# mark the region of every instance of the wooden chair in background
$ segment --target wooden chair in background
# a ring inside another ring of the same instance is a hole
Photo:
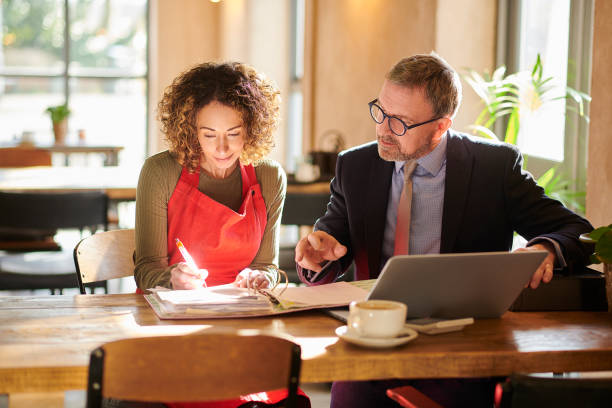
[[[35,148],[36,147],[18,146],[16,147],[10,147],[0,148],[0,168],[11,168],[37,166],[52,166],[52,159],[51,152],[48,150]]]
[[[612,405],[612,378],[582,378],[550,377],[522,374],[512,374],[505,383],[497,384],[495,408],[524,408],[555,407],[559,408],[590,407],[604,407]]]
[[[134,269],[134,264],[133,257],[135,246],[135,233],[134,229],[124,229],[101,232],[85,238],[78,243],[74,249],[74,262],[79,286],[81,294],[86,294],[85,288],[85,284],[95,282],[105,281],[109,279],[119,278],[133,275]]]
[[[286,196],[281,219],[281,224],[285,225],[308,226],[312,227],[315,223],[317,219],[324,215],[329,201],[330,193],[302,193],[288,192]],[[289,242],[281,245],[279,249],[279,268],[287,272],[290,282],[299,283],[295,266],[295,246],[298,242]]]
[[[402,408],[445,408],[438,404],[427,396],[412,386],[402,386],[386,390],[387,396],[399,404]]]
[[[609,406],[612,399],[612,378],[576,378],[558,377],[524,374],[513,374],[503,383],[498,383],[495,392],[495,408],[536,408],[545,407],[568,408],[602,407]],[[405,408],[444,408],[410,385],[387,390],[387,395],[401,406]]]
[[[155,402],[168,401],[214,401],[236,398],[242,395],[268,390],[287,389],[288,395],[285,407],[295,407],[297,403],[297,392],[301,359],[301,346],[283,338],[257,334],[250,335],[235,333],[211,333],[182,336],[166,336],[128,339],[107,343],[91,353],[87,394],[87,408],[100,407],[103,399],[108,398],[130,401]]]
[[[0,249],[5,249],[0,254],[0,290],[22,290],[49,289],[54,293],[55,289],[77,288],[72,249],[62,250],[52,238],[57,229],[89,229],[93,232],[99,228],[107,229],[107,219],[108,199],[105,193],[100,191],[91,192],[59,193],[16,193],[0,192]]]

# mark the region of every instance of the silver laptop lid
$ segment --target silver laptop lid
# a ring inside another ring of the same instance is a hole
[[[394,300],[404,302],[408,307],[408,317],[424,317],[457,318],[465,317],[484,318],[499,317],[508,309],[528,282],[530,278],[547,255],[547,251],[530,251],[528,252],[498,252],[451,254],[403,255],[390,258],[385,265],[368,298]]]

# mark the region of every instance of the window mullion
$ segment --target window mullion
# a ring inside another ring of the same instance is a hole
[[[568,75],[568,81],[567,85],[579,91],[590,93],[590,81],[592,46],[593,8],[593,0],[572,0],[570,18],[570,36],[568,58],[568,72],[574,75]],[[571,176],[572,184],[571,188],[575,191],[584,191],[586,187],[586,167],[588,126],[587,122],[576,113],[568,112],[566,119],[565,148],[565,170]],[[585,115],[588,115],[588,106],[585,106]]]
[[[65,65],[64,70],[64,89],[65,103],[68,104],[69,102],[69,96],[70,92],[69,87],[69,75],[70,49],[70,19],[69,0],[64,0],[64,61]]]

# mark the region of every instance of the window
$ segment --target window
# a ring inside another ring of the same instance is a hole
[[[567,67],[569,42],[561,40],[569,38],[569,28],[570,0],[555,0],[554,4],[549,1],[536,0],[521,2],[520,40],[518,66],[520,71],[531,70],[539,53],[543,62],[543,77],[554,77],[552,86],[564,86],[567,82],[568,71]],[[561,99],[547,103],[532,113],[528,110],[524,110],[525,115],[521,119],[521,127],[518,137],[518,144],[523,153],[560,162],[564,161],[564,139],[565,125],[564,116],[566,108],[565,100]]]
[[[305,5],[304,0],[292,0],[291,5],[291,39],[290,88],[288,102],[288,119],[287,134],[286,163],[285,168],[291,173],[295,172],[297,158],[301,157],[302,153],[303,129],[303,96],[304,56],[305,14]]]
[[[119,162],[141,163],[145,158],[147,111],[147,56],[148,28],[147,23],[148,5],[146,0],[0,0],[0,21],[2,28],[2,47],[0,51],[0,121],[2,128],[0,143],[16,141],[23,131],[33,131],[38,144],[52,144],[52,134],[49,116],[44,112],[47,106],[67,103],[72,111],[69,121],[68,143],[77,141],[77,129],[84,129],[88,143],[99,145],[124,145]]]
[[[499,0],[498,64],[506,64],[509,73],[533,68],[538,52],[542,59],[545,77],[554,77],[558,85],[566,85],[582,92],[590,93],[590,82],[594,0]],[[527,169],[538,177],[551,167],[556,167],[556,172],[569,182],[568,191],[586,191],[586,166],[588,123],[577,114],[566,110],[565,99],[548,104],[533,117],[521,117],[521,128],[517,144],[527,156]],[[588,115],[588,105],[585,113]]]

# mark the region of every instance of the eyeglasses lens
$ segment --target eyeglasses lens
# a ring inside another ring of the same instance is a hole
[[[372,104],[370,108],[370,111],[371,115],[375,122],[380,123],[384,122],[384,114],[380,108],[376,105]]]
[[[404,123],[403,125],[402,121],[396,118],[390,117],[389,120],[389,126],[392,132],[397,135],[400,136],[404,134],[405,132]]]

